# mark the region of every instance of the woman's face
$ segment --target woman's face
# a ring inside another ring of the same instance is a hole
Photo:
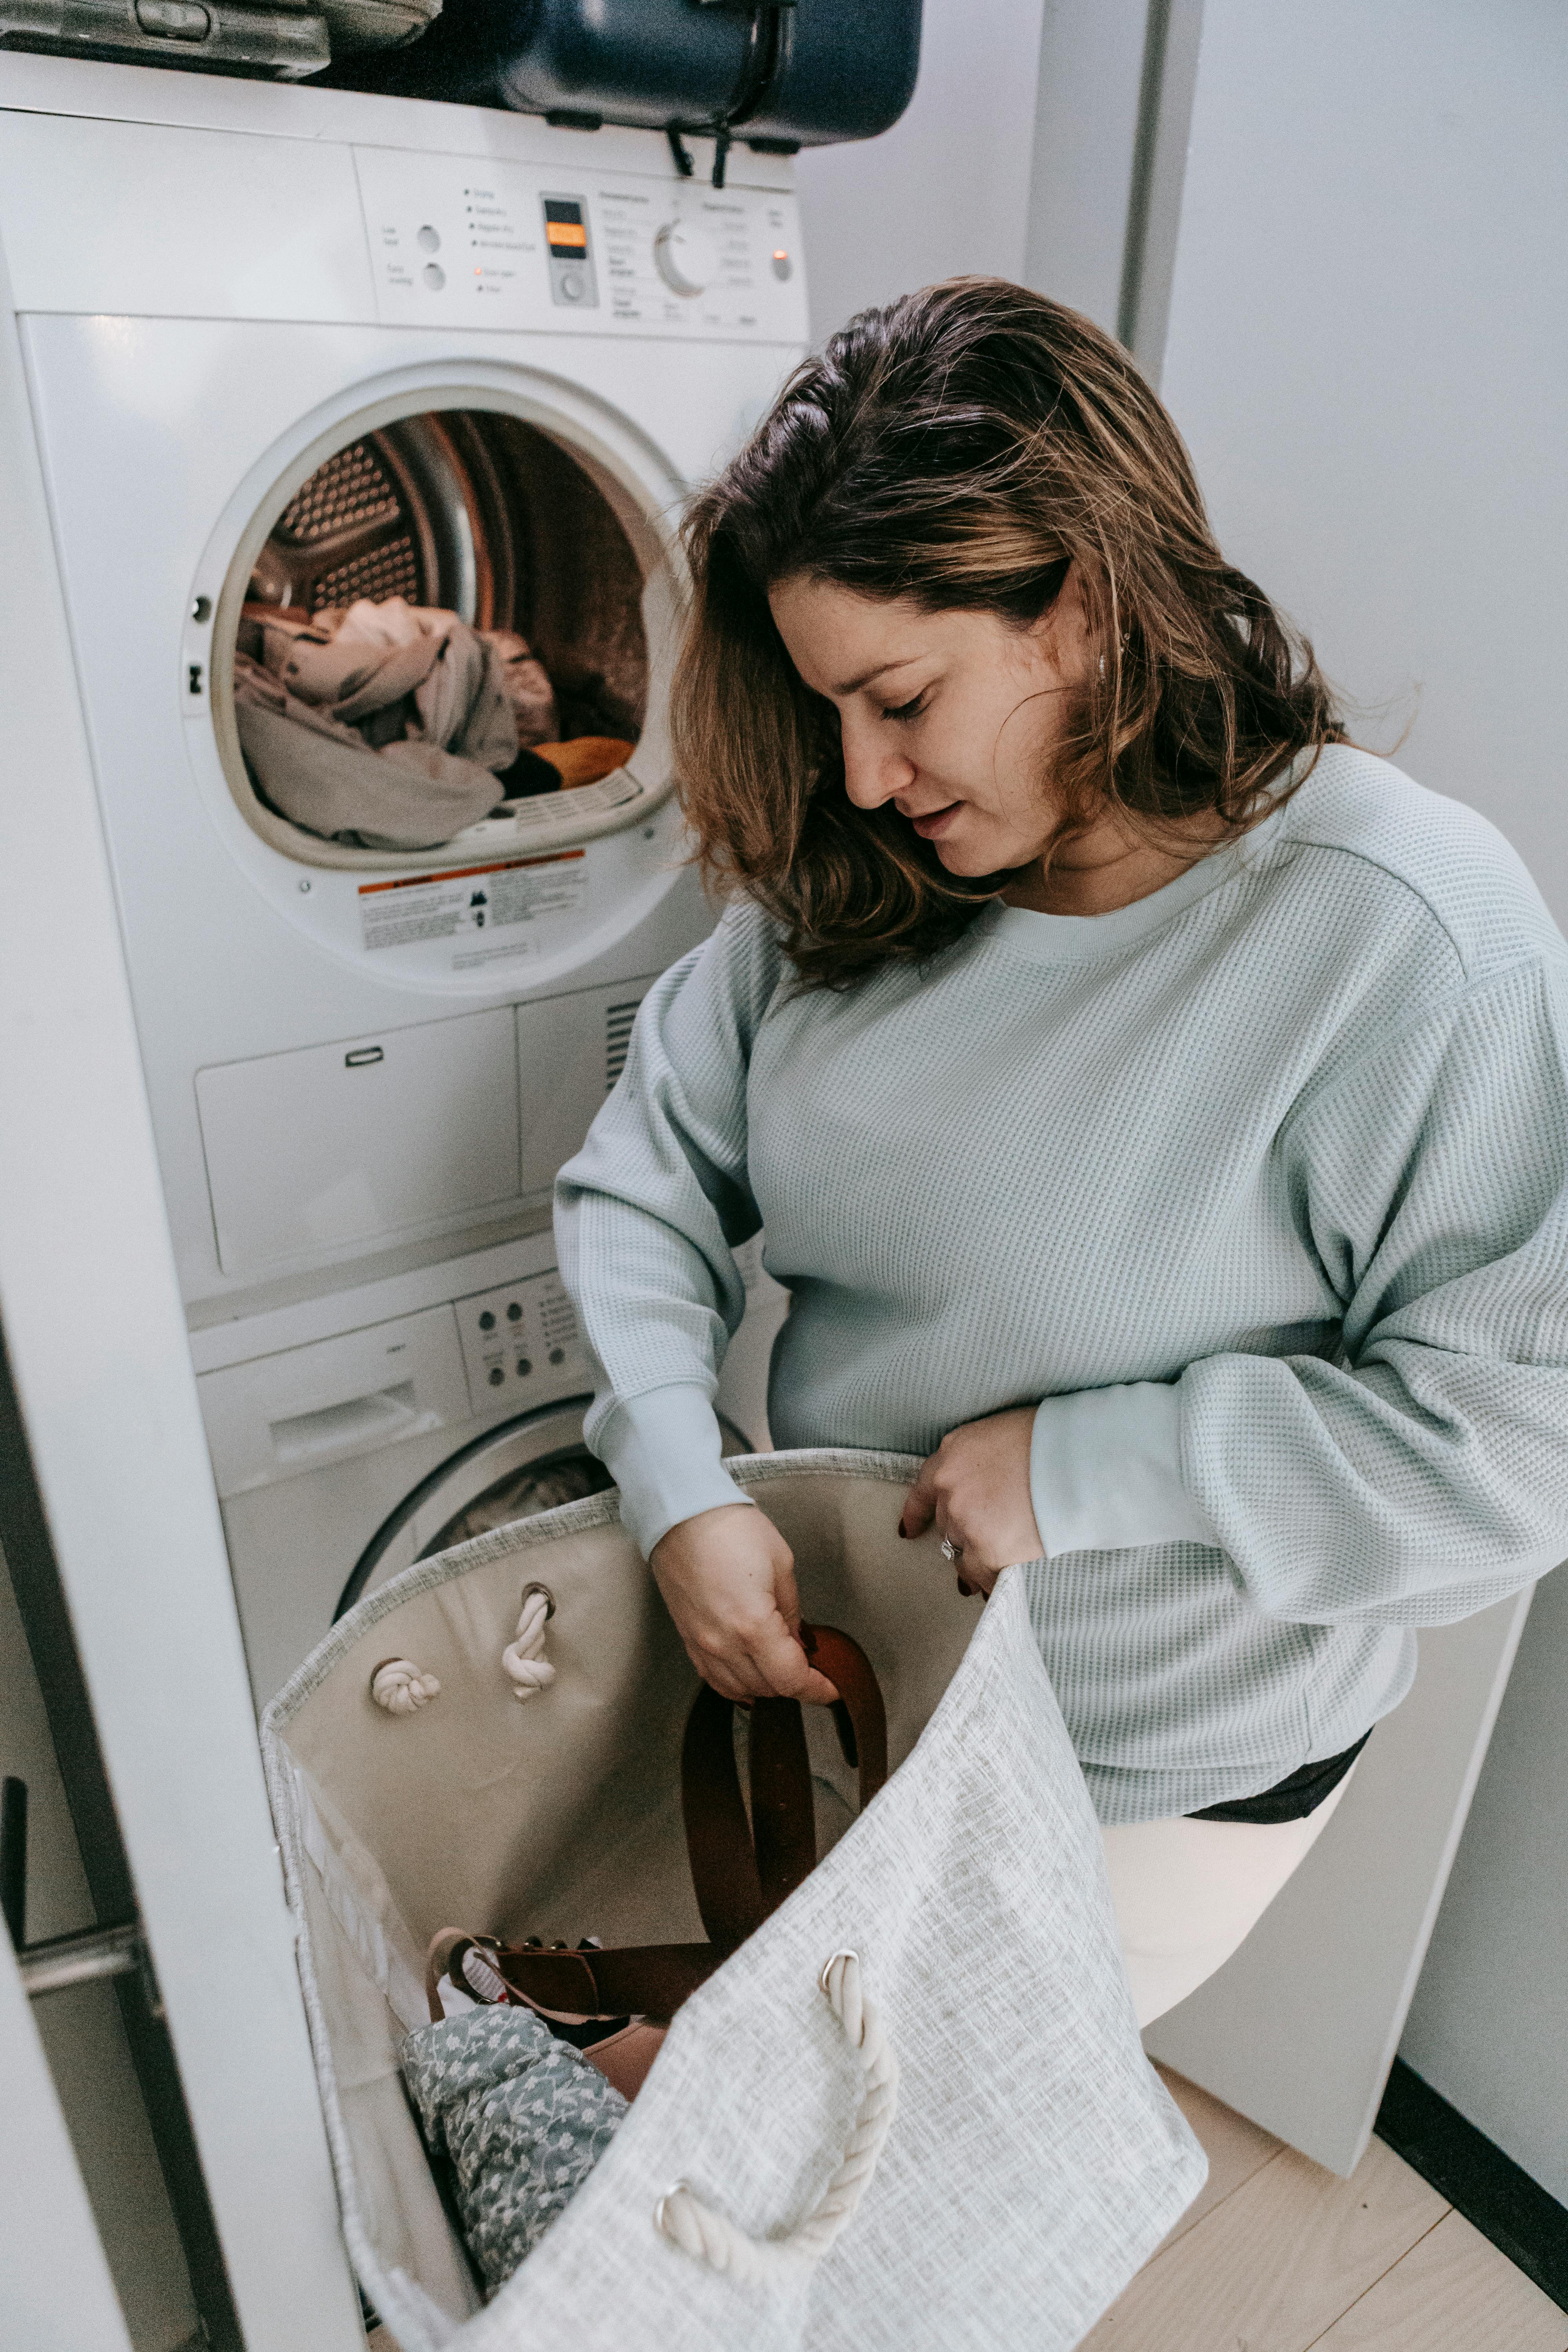
[[[840,717],[847,791],[856,805],[869,810],[889,801],[955,876],[980,877],[1026,866],[1040,856],[1058,822],[1048,780],[1071,689],[1087,677],[1091,646],[1074,572],[1043,621],[1022,632],[993,614],[963,610],[928,612],[910,598],[873,599],[835,583],[795,574],[774,585],[768,599],[783,641],[804,683],[835,705]]]

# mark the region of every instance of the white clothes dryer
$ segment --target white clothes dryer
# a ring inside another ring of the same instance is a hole
[[[689,867],[670,768],[665,706],[680,586],[672,530],[687,492],[731,455],[804,348],[806,317],[789,159],[734,154],[725,190],[682,178],[657,133],[574,131],[481,110],[13,55],[0,60],[0,241],[24,354],[110,850],[168,1207],[258,1696],[306,1651],[376,1531],[476,1436],[584,1392],[584,1361],[548,1244],[550,1188],[624,1061],[631,1019],[650,978],[704,935],[714,917]],[[241,752],[233,691],[248,627],[397,597],[527,641],[553,680],[562,736],[628,745],[586,786],[510,797],[439,844],[390,849],[299,822]],[[286,1603],[284,1558],[309,1565],[310,1599]],[[69,876],[39,877],[69,920]]]

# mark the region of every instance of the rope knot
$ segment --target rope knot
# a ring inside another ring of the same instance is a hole
[[[525,1587],[515,1638],[502,1653],[501,1664],[513,1686],[513,1696],[522,1704],[553,1683],[557,1671],[544,1657],[546,1622],[554,1612],[554,1598],[543,1585],[532,1584]]]
[[[374,1672],[369,1693],[375,1704],[394,1716],[406,1716],[416,1712],[440,1693],[441,1684],[433,1674],[424,1673],[409,1660],[400,1658],[383,1662]]]

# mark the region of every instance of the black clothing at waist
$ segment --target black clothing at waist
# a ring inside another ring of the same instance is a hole
[[[1336,1756],[1305,1765],[1271,1788],[1247,1799],[1221,1803],[1187,1816],[1194,1820],[1272,1824],[1301,1819],[1313,1812],[1342,1780],[1372,1735],[1370,1729],[1354,1745]]]

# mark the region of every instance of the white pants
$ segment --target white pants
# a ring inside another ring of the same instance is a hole
[[[1304,1819],[1276,1824],[1220,1822],[1178,1818],[1102,1829],[1112,1896],[1139,2024],[1145,2026],[1184,2000],[1234,1954],[1324,1830],[1353,1778],[1354,1766],[1326,1800]]]

